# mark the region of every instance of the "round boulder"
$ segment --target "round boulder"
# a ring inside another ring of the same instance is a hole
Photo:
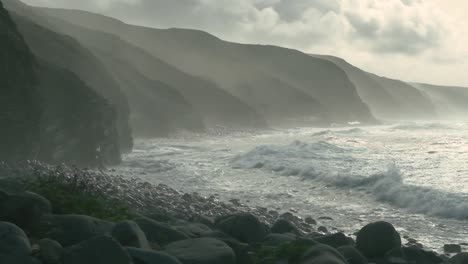
[[[0,197],[0,221],[12,222],[26,231],[29,232],[35,231],[40,220],[43,215],[51,213],[52,209],[50,202],[46,199],[36,194],[28,192],[17,194],[11,194],[3,193]]]
[[[166,250],[169,254],[174,256],[184,264],[236,264],[236,259],[234,251],[225,243],[219,240],[211,238],[198,238],[196,239],[191,239],[175,242],[167,245]]]
[[[338,251],[331,247],[326,245],[319,244],[314,246],[308,251],[304,255],[299,262],[301,264],[349,264],[346,260]]]
[[[358,232],[357,236],[356,245],[358,250],[365,256],[370,259],[382,257],[389,251],[396,248],[401,248],[401,238],[399,233],[395,229],[393,225],[387,222],[382,221],[369,224],[364,227]]]
[[[242,242],[249,243],[253,243],[262,241],[270,232],[269,228],[258,220],[259,219],[251,214],[241,214],[237,215],[226,217],[221,220],[217,222],[216,227],[222,231],[237,239]]]
[[[278,219],[274,224],[271,229],[271,232],[274,233],[280,234],[289,233],[296,234],[294,235],[301,236],[302,234],[302,232],[290,221],[286,219]]]
[[[43,239],[38,242],[38,243],[40,251],[39,252],[39,258],[46,264],[53,264],[58,263],[61,261],[64,250],[62,246],[56,241],[49,239]]]
[[[28,256],[31,252],[31,246],[27,236],[22,229],[15,225],[11,223],[5,222],[0,222],[0,259],[2,255],[3,256]]]
[[[145,234],[149,242],[156,243],[160,245],[165,245],[169,243],[181,240],[189,239],[189,236],[164,223],[158,222],[148,218],[140,218],[135,220],[138,225]]]
[[[134,264],[181,264],[181,262],[177,259],[175,257],[171,256],[166,253],[158,251],[147,250],[136,248],[128,247],[127,250],[134,262]]]
[[[460,253],[456,255],[450,259],[450,263],[455,264],[468,264],[468,253],[466,252],[462,253]]]
[[[340,254],[347,260],[349,264],[368,264],[368,261],[355,247],[351,246],[342,246],[337,249]]]
[[[146,236],[137,223],[133,221],[122,221],[124,222],[117,223],[114,227],[111,232],[112,236],[123,246],[139,248],[144,249],[150,249],[150,246]]]
[[[133,263],[127,251],[116,241],[112,238],[107,236],[99,236],[76,245],[68,249],[65,253],[63,257],[63,264],[101,264],[105,263],[114,264],[131,264]]]

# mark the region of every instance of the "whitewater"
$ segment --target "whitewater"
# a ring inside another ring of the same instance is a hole
[[[343,231],[351,235],[368,222],[383,220],[393,223],[403,235],[411,237],[431,249],[439,251],[445,243],[467,244],[468,239],[468,123],[421,123],[415,122],[367,127],[312,128],[308,127],[264,131],[198,135],[188,134],[166,139],[136,140],[135,150],[124,157],[124,163],[115,169],[116,173],[136,177],[154,184],[165,184],[185,192],[196,192],[202,195],[216,195],[222,200],[237,199],[248,205],[276,210],[281,213],[291,212],[303,217],[312,216],[325,226],[332,227],[332,231]]]

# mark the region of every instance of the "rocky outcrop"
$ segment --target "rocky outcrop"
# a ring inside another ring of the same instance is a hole
[[[35,56],[51,64],[72,72],[90,88],[103,97],[116,109],[117,125],[120,148],[124,151],[130,151],[133,145],[132,136],[129,121],[130,111],[127,98],[126,98],[119,85],[105,68],[103,64],[93,54],[74,39],[68,36],[59,34],[43,25],[47,25],[47,21],[41,20],[42,18],[34,13],[32,9],[18,1],[14,0],[5,0],[5,5],[10,11],[14,13],[13,18],[26,42]],[[42,21],[40,24],[34,20]]]
[[[26,44],[9,14],[3,7],[2,1],[0,3],[0,110],[0,160],[13,160],[30,159],[34,158],[37,152],[39,139],[41,109],[40,102],[40,97],[36,87],[37,80],[36,71],[36,61],[29,48]]]

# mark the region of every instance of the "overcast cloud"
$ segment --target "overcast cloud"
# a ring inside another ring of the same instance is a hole
[[[360,67],[378,74],[407,80],[443,84],[468,86],[468,20],[460,10],[468,10],[468,1],[464,0],[79,0],[23,0],[30,4],[54,7],[82,9],[97,12],[116,17],[130,23],[162,28],[179,27],[205,30],[224,39],[237,42],[271,44],[299,49],[305,52],[336,55],[344,58]]]

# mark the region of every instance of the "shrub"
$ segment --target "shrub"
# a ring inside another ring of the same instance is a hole
[[[51,173],[45,174],[38,171],[35,173],[35,177],[29,177],[24,180],[24,189],[42,196],[51,202],[54,214],[77,214],[90,216],[105,220],[113,221],[126,220],[134,217],[125,203],[105,196],[101,191],[94,177],[88,174],[86,170],[76,169],[69,171],[58,168]]]

